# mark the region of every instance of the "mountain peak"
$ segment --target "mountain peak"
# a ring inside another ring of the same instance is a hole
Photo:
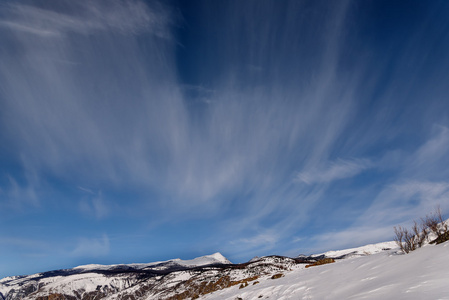
[[[212,264],[231,264],[231,262],[227,259],[221,254],[221,253],[217,252],[216,253],[199,257],[189,260],[180,260],[175,263],[185,266],[202,266]]]
[[[226,264],[231,264],[231,262],[224,256],[219,252],[217,252],[211,255],[208,255],[208,257],[210,257],[216,260],[221,263]]]

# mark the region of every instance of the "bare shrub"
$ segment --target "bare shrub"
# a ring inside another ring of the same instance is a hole
[[[418,224],[415,220],[413,225],[411,231],[404,227],[399,226],[394,228],[395,234],[395,241],[398,246],[403,253],[408,253],[417,249],[423,246],[428,237],[428,229],[424,223]]]
[[[436,211],[432,214],[427,216],[426,217],[425,221],[428,225],[430,229],[436,236],[436,238],[430,242],[431,244],[436,243],[434,244],[439,244],[449,240],[449,227],[447,223],[443,219],[440,207],[437,207]]]
[[[414,236],[414,243],[416,244],[416,248],[419,248],[423,246],[428,237],[428,229],[425,224],[421,223],[422,224],[418,224],[415,220],[414,222],[414,226],[413,224],[412,229]]]
[[[423,223],[433,232],[438,235],[438,234],[440,231],[440,224],[443,224],[444,222],[441,211],[440,207],[437,207],[434,213],[430,214],[431,215],[426,215],[425,219],[422,219]]]
[[[435,212],[421,219],[421,223],[414,222],[411,230],[400,226],[394,227],[395,235],[395,242],[403,253],[408,253],[417,249],[423,246],[429,238],[430,233],[436,234],[437,238],[429,243],[437,243],[438,244],[443,242],[449,240],[449,230],[448,226],[444,221],[441,212],[441,210],[438,206]]]
[[[440,209],[438,208],[436,212],[432,214],[428,215],[423,219],[422,220],[423,224],[425,224],[428,229],[435,234],[438,235],[439,231],[439,227],[440,219],[442,219]]]
[[[404,227],[398,226],[399,227],[394,227],[395,235],[395,241],[403,253],[408,253],[412,251],[416,250],[417,246],[415,242],[415,238],[414,234]]]
[[[433,233],[436,235],[436,239],[431,242],[432,243],[436,243],[438,244],[443,242],[449,240],[449,230],[448,225],[443,219],[440,207],[437,207],[434,213],[426,216],[426,217],[423,221],[423,222],[431,231]]]

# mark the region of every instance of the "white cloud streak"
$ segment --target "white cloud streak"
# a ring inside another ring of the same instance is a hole
[[[172,56],[174,44],[155,38],[148,38],[146,53],[141,53],[134,36],[144,28],[152,32],[156,30],[169,32],[171,21],[169,14],[136,2],[115,1],[111,5],[80,2],[72,14],[24,5],[11,6],[12,15],[7,19],[9,25],[13,24],[42,31],[44,35],[52,31],[60,37],[54,40],[21,38],[18,34],[9,42],[24,50],[22,54],[10,54],[0,66],[5,85],[6,108],[11,114],[5,121],[15,136],[14,145],[31,167],[41,171],[46,170],[70,180],[79,178],[101,182],[110,182],[161,189],[171,199],[183,199],[184,204],[206,203],[214,208],[222,204],[216,199],[231,192],[273,186],[276,180],[283,181],[286,162],[296,155],[301,158],[294,164],[298,167],[305,161],[313,166],[327,156],[333,143],[346,124],[346,117],[352,109],[351,90],[335,85],[335,70],[323,68],[321,76],[328,78],[317,91],[300,92],[292,86],[282,92],[279,85],[242,89],[227,79],[212,88],[201,88],[215,91],[209,94],[205,117],[194,120],[181,95],[182,86],[177,85]],[[98,36],[98,42],[86,43],[84,35]],[[298,144],[308,145],[298,153]],[[338,101],[333,101],[335,93],[340,95]],[[232,69],[224,73],[233,77]],[[338,49],[336,39],[331,46]],[[84,36],[69,35],[72,31]],[[313,133],[308,131],[309,126],[315,128]],[[117,37],[115,32],[120,32],[123,36]],[[277,103],[271,99],[284,99]],[[284,44],[290,36],[285,36]]]
[[[12,209],[16,211],[25,210],[30,207],[34,208],[39,207],[40,203],[36,190],[36,186],[31,183],[19,184],[17,180],[10,175],[7,175],[8,182],[0,191],[0,199],[4,199],[0,203],[0,208],[5,211]]]
[[[105,200],[103,195],[102,195],[101,191],[97,193],[94,193],[88,190],[87,192],[90,192],[91,196],[89,197],[84,197],[79,203],[79,208],[81,212],[89,216],[93,216],[98,219],[102,219],[106,217],[110,214],[111,210],[111,203],[109,203]]]
[[[393,227],[398,225],[409,226],[413,220],[417,220],[432,212],[439,206],[445,212],[449,211],[449,181],[440,179],[445,179],[447,172],[444,168],[437,166],[447,159],[447,147],[446,147],[448,131],[446,127],[437,126],[433,134],[412,152],[407,155],[396,156],[395,166],[400,172],[399,176],[392,182],[385,184],[380,190],[369,207],[358,216],[350,226],[340,230],[333,231],[316,236],[311,241],[316,242],[317,248],[311,249],[312,252],[318,249],[321,251],[329,249],[343,249],[348,246],[355,245],[354,241],[361,245],[393,238]],[[430,178],[439,178],[439,181],[431,181]]]
[[[393,88],[400,80],[389,83],[380,99],[363,99],[376,93],[383,70],[370,63],[368,50],[346,48],[347,17],[352,5],[348,2],[337,2],[320,7],[315,17],[298,18],[297,12],[307,12],[306,5],[299,1],[285,2],[285,6],[262,1],[256,11],[251,0],[235,7],[232,3],[225,3],[220,28],[230,29],[216,39],[216,56],[221,60],[198,60],[198,77],[206,81],[187,85],[180,83],[176,62],[176,46],[171,27],[176,21],[176,14],[155,3],[147,5],[140,1],[76,1],[76,5],[65,1],[59,10],[32,5],[12,4],[1,10],[0,33],[4,38],[0,64],[1,134],[6,135],[27,177],[36,174],[43,180],[49,174],[73,186],[95,186],[102,190],[124,188],[152,195],[146,208],[160,205],[171,213],[187,217],[210,211],[216,215],[235,209],[242,220],[226,220],[223,232],[238,235],[249,227],[253,236],[244,236],[241,241],[270,244],[269,236],[259,235],[262,220],[270,219],[265,226],[277,229],[277,241],[304,227],[310,219],[310,213],[325,202],[329,187],[338,180],[354,177],[369,169],[377,169],[376,160],[367,155],[380,142],[402,149],[392,142],[409,124],[395,114],[394,100],[400,93]],[[388,158],[399,175],[387,184],[379,182],[381,192],[365,201],[373,203],[366,213],[373,226],[383,221],[381,214],[406,195],[399,193],[400,186],[422,184],[420,199],[446,183],[441,179],[447,172],[440,166],[447,156],[448,130],[442,126],[440,131],[415,153],[401,152]],[[81,212],[101,218],[111,215],[110,198],[94,197],[79,202]],[[186,87],[198,94],[200,108],[197,112],[185,96]],[[346,52],[357,51],[361,57],[350,61],[348,70],[343,69]],[[100,253],[105,251],[108,243],[101,239],[96,242]],[[204,11],[215,10],[217,5],[205,2]],[[432,198],[436,202],[445,192],[444,188]],[[364,104],[375,102],[372,109],[363,109]],[[402,126],[391,128],[394,122],[403,122]],[[76,252],[84,253],[84,241]],[[215,18],[217,14],[206,14],[205,18]],[[308,184],[294,184],[295,179]],[[422,120],[427,125],[435,120]],[[341,203],[349,208],[353,203]]]
[[[367,160],[344,160],[340,159],[335,162],[330,163],[327,167],[321,168],[301,172],[297,175],[296,179],[303,182],[308,184],[319,183],[326,183],[341,179],[348,178],[355,176],[372,166],[371,162]]]
[[[112,30],[124,34],[132,33],[137,34],[143,31],[150,31],[161,37],[168,38],[170,34],[165,30],[170,20],[168,16],[161,7],[156,6],[151,9],[146,5],[139,1],[128,1],[114,0],[112,1],[101,1],[89,2],[79,1],[71,3],[66,1],[72,9],[70,13],[60,12],[17,3],[10,3],[6,10],[8,14],[5,17],[0,23],[0,26],[9,27],[13,30],[18,30],[19,32],[33,34],[43,38],[59,37],[69,33],[92,34],[96,31],[103,31]]]
[[[109,253],[110,247],[109,239],[107,235],[104,235],[100,238],[80,238],[75,248],[71,251],[71,255],[77,257],[95,257],[104,256]]]
[[[227,80],[214,87],[206,108],[206,115],[198,120],[193,118],[181,95],[182,87],[176,84],[172,54],[174,45],[153,37],[148,37],[146,53],[141,53],[134,36],[138,27],[154,32],[150,18],[161,13],[150,8],[140,9],[141,2],[117,2],[108,6],[103,16],[97,16],[102,8],[82,2],[78,12],[68,17],[67,13],[20,5],[13,6],[14,13],[7,22],[45,32],[53,30],[60,36],[50,42],[44,39],[31,39],[16,35],[10,42],[24,50],[19,58],[15,52],[0,65],[2,77],[5,81],[6,109],[12,113],[5,120],[14,135],[14,145],[32,169],[51,172],[70,181],[81,179],[77,183],[85,184],[89,180],[119,184],[155,188],[168,195],[165,199],[182,199],[180,207],[207,203],[207,207],[219,207],[222,203],[218,198],[232,192],[264,188],[283,180],[286,162],[296,155],[302,158],[295,163],[298,167],[306,160],[311,164],[325,159],[336,138],[345,126],[347,113],[352,110],[350,89],[345,91],[330,79],[316,92],[301,92],[291,87],[282,92],[277,84],[266,88],[242,89]],[[170,18],[164,12],[162,20],[154,20],[163,31],[169,31]],[[84,35],[98,36],[98,41],[86,43]],[[323,69],[322,77],[333,77],[335,71]],[[297,146],[306,141],[309,146],[297,153]],[[332,101],[336,92],[342,97],[337,101]],[[143,16],[131,14],[138,9]],[[84,36],[69,35],[69,32],[80,33]],[[308,126],[314,127],[314,133],[307,131]],[[279,103],[271,99],[284,99]],[[233,75],[229,69],[225,74]],[[117,38],[116,32],[123,35]]]

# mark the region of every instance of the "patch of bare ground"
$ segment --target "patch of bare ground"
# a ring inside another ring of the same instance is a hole
[[[186,290],[180,293],[166,299],[168,300],[172,300],[195,299],[199,298],[200,296],[208,294],[216,291],[234,286],[240,284],[242,288],[247,286],[249,282],[253,281],[259,278],[258,276],[255,276],[235,281],[231,280],[230,276],[221,276],[217,281],[205,281],[198,283],[194,280],[189,280],[182,285]]]
[[[325,259],[321,259],[311,264],[305,266],[305,268],[311,267],[313,266],[317,266],[325,264],[333,263],[336,261],[332,258],[323,258]]]

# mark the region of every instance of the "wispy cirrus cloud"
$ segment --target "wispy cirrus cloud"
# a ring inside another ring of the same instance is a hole
[[[449,182],[445,178],[446,170],[437,166],[447,159],[447,149],[448,132],[446,127],[436,126],[423,142],[414,151],[395,157],[395,161],[391,163],[399,174],[393,181],[387,183],[378,191],[371,204],[366,210],[360,212],[359,216],[355,219],[352,225],[343,229],[335,230],[313,237],[311,241],[312,246],[315,242],[321,250],[330,249],[343,249],[351,244],[349,240],[356,238],[359,245],[393,238],[393,227],[399,225],[409,225],[413,219],[418,220],[438,207],[447,212],[449,208]],[[432,178],[438,178],[438,180],[429,180]]]
[[[52,247],[45,242],[46,241],[31,238],[15,237],[2,236],[0,237],[0,241],[3,245],[7,245],[10,247],[14,249],[18,252],[22,252],[24,249],[29,252],[29,249],[33,249],[33,251],[38,252],[43,252],[47,251]]]
[[[170,34],[166,29],[170,18],[161,6],[154,5],[151,10],[147,5],[139,1],[125,1],[115,0],[113,1],[100,1],[93,3],[81,2],[65,3],[70,4],[71,8],[69,11],[57,11],[50,8],[43,9],[35,6],[17,3],[10,3],[4,9],[7,13],[0,22],[0,26],[8,27],[19,32],[32,34],[42,38],[55,37],[60,37],[68,33],[91,34],[96,31],[102,31],[111,30],[125,34],[130,33],[138,33],[144,31],[150,31],[161,37],[169,38]]]
[[[79,208],[81,212],[89,216],[93,216],[98,219],[102,219],[108,216],[112,209],[113,204],[105,200],[103,195],[101,191],[93,192],[88,189],[82,188],[88,195],[80,200],[79,204]]]
[[[424,141],[416,147],[415,151],[410,152],[397,159],[397,166],[398,174],[395,179],[384,186],[372,203],[371,208],[367,211],[367,215],[375,216],[383,219],[389,223],[419,218],[421,213],[429,213],[436,205],[441,205],[443,209],[449,209],[449,204],[445,199],[448,195],[449,182],[446,179],[449,173],[445,168],[441,168],[441,164],[449,163],[447,148],[449,140],[449,132],[446,127],[436,126]],[[389,214],[382,213],[386,210],[390,210]],[[381,220],[376,220],[376,225]]]
[[[449,182],[435,182],[410,181],[385,187],[379,194],[370,208],[360,214],[352,225],[343,229],[330,229],[325,233],[316,235],[307,240],[310,252],[345,249],[345,248],[389,240],[393,240],[393,227],[400,224],[407,226],[411,224],[413,219],[417,220],[434,211],[439,206],[445,211],[449,211],[449,205],[447,201],[449,194]]]
[[[170,19],[168,12],[156,3],[151,7],[139,1],[90,2],[65,2],[59,9],[20,4],[11,4],[1,7],[8,23],[0,27],[1,31],[8,36],[8,42],[3,44],[5,58],[0,65],[0,76],[6,85],[2,92],[2,109],[9,114],[4,114],[2,131],[11,141],[10,147],[17,150],[16,161],[20,162],[28,172],[42,173],[48,171],[59,176],[72,178],[84,174],[91,178],[100,176],[107,181],[119,181],[126,177],[145,181],[149,176],[147,158],[157,156],[153,152],[164,152],[156,144],[153,148],[149,143],[172,144],[169,136],[176,135],[176,130],[169,129],[172,125],[165,125],[165,129],[157,129],[160,123],[184,119],[176,112],[176,106],[182,107],[181,99],[176,97],[176,89],[172,89],[170,60],[164,60],[142,53],[136,43],[137,35],[148,35],[147,44],[149,51],[156,55],[166,48],[166,42],[153,33],[166,30],[162,35],[167,35]],[[39,36],[27,38],[17,33],[17,25],[44,32],[53,30],[60,38],[50,41]],[[90,34],[99,37],[94,43],[82,43]],[[143,60],[153,67],[150,72],[142,64]],[[19,53],[10,50],[16,47],[23,50]],[[98,53],[104,53],[103,60],[98,60]],[[135,75],[138,80],[127,80]],[[129,173],[123,177],[119,173]],[[72,32],[82,34],[73,36]],[[168,93],[174,95],[165,97]]]
[[[278,241],[278,239],[277,235],[273,232],[265,232],[267,233],[262,233],[253,237],[249,238],[245,238],[229,242],[232,244],[245,245],[248,247],[254,248],[262,246],[272,245]]]
[[[284,88],[279,78],[269,85],[244,88],[236,82],[244,81],[244,74],[238,75],[230,64],[223,64],[223,79],[210,86],[197,85],[208,99],[198,113],[186,104],[182,91],[185,86],[177,82],[173,58],[174,44],[150,36],[146,41],[147,50],[144,54],[138,45],[135,28],[146,28],[152,33],[152,16],[157,15],[154,22],[169,31],[170,13],[160,13],[152,6],[141,9],[142,2],[116,2],[102,10],[103,3],[90,5],[84,2],[76,5],[66,19],[67,12],[22,5],[11,6],[14,12],[7,22],[44,30],[58,30],[62,33],[74,32],[102,37],[93,43],[83,43],[85,36],[63,34],[59,40],[49,43],[43,39],[25,39],[15,36],[9,42],[22,49],[26,64],[22,64],[13,54],[0,67],[5,84],[5,108],[12,113],[4,121],[11,130],[7,133],[21,138],[12,138],[14,147],[20,151],[30,167],[41,172],[48,172],[80,185],[92,182],[153,188],[166,199],[176,201],[179,208],[193,206],[216,209],[226,203],[229,194],[274,187],[291,175],[287,165],[300,169],[306,160],[311,167],[327,157],[338,135],[342,133],[354,108],[353,89],[349,87],[351,79],[336,79],[335,56],[340,46],[338,39],[333,39],[329,45],[336,50],[321,53],[331,63],[321,66],[318,79],[312,83],[312,88],[303,91],[295,86]],[[340,31],[347,7],[343,5],[329,22],[335,25],[325,29]],[[280,38],[283,46],[288,46],[296,28],[286,23],[286,34]],[[266,72],[274,71],[279,64],[288,66],[288,60],[281,59],[266,65]],[[225,47],[224,56],[233,61],[238,53]],[[262,39],[264,52],[273,46],[269,39]],[[255,57],[254,66],[265,63],[263,57]],[[234,29],[229,41],[219,41],[230,44],[239,31]],[[264,16],[254,12],[254,22],[260,22]],[[275,39],[276,33],[265,27],[265,33]],[[315,128],[314,132],[307,131],[308,126]],[[136,32],[142,35],[146,33],[143,29]],[[131,13],[138,9],[137,17]],[[278,103],[271,99],[283,99]]]
[[[21,192],[14,193],[14,185],[6,179],[0,182],[2,208],[8,194],[25,199],[27,190],[34,192],[36,203],[41,203],[44,211],[83,219],[87,226],[77,229],[82,237],[120,211],[121,219],[110,230],[135,230],[136,222],[144,237],[149,222],[153,231],[166,231],[163,225],[175,219],[181,224],[197,221],[191,230],[208,229],[212,219],[219,233],[208,232],[223,244],[238,240],[249,251],[287,247],[290,236],[303,237],[295,243],[307,243],[310,230],[322,233],[329,230],[353,232],[353,224],[367,230],[400,220],[393,215],[400,210],[402,219],[412,216],[416,207],[422,209],[442,199],[446,192],[448,135],[445,119],[447,84],[442,78],[449,66],[446,55],[433,56],[435,43],[431,36],[446,37],[445,26],[437,26],[425,10],[415,10],[427,17],[416,32],[415,22],[397,24],[404,40],[389,36],[394,30],[377,35],[370,29],[383,30],[369,9],[352,1],[326,2],[273,1],[195,2],[198,9],[185,9],[185,20],[179,19],[178,12],[183,10],[154,1],[114,1],[60,1],[55,5],[32,2],[10,3],[0,6],[1,61],[0,66],[0,136],[9,149],[0,147],[2,160]],[[91,240],[105,253],[107,243],[102,238]],[[179,238],[179,232],[167,232],[167,237]],[[447,53],[445,46],[438,46],[440,53]]]
[[[341,179],[348,178],[355,176],[364,171],[372,167],[374,165],[368,160],[344,160],[340,159],[336,161],[329,163],[325,166],[321,168],[316,168],[311,170],[299,172],[295,180],[309,184],[318,183],[326,183]]]
[[[440,167],[443,164],[449,163],[449,159],[447,149],[449,149],[449,128],[438,124],[433,124],[431,131],[426,141],[411,155],[406,160],[403,172],[403,176],[407,176],[419,179],[425,178],[426,179],[441,178],[449,175],[449,170]]]
[[[71,251],[70,255],[77,257],[81,256],[82,257],[96,257],[108,255],[110,250],[110,245],[108,235],[104,235],[100,238],[80,238],[77,243],[76,247]]]
[[[36,186],[32,183],[28,182],[24,183],[19,183],[15,178],[8,174],[6,175],[7,181],[0,190],[0,207],[5,211],[12,209],[13,210],[22,210],[31,207],[35,208],[39,206],[40,202],[36,189]]]
[[[265,230],[262,232],[260,232],[248,238],[242,238],[228,241],[227,243],[223,245],[223,251],[233,251],[235,256],[246,255],[251,255],[255,256],[264,254],[268,255],[272,249],[276,247],[276,244],[280,242],[281,235],[273,230]],[[238,251],[229,249],[234,249],[238,246]]]

